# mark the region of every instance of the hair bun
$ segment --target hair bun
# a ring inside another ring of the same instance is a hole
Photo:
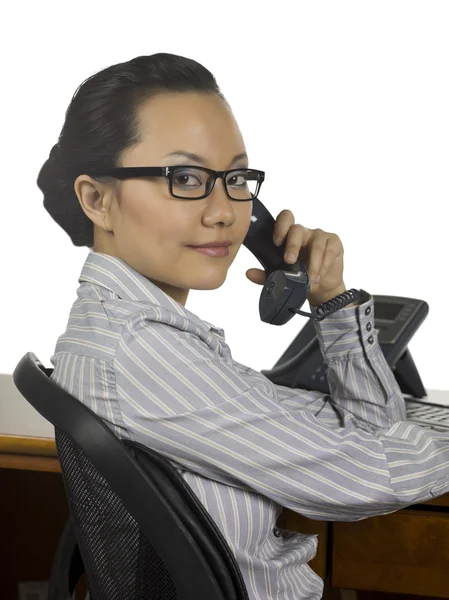
[[[61,185],[56,181],[61,178],[60,167],[60,149],[59,144],[55,144],[52,148],[49,156],[41,168],[37,180],[38,187],[46,194],[51,193],[55,186],[59,187]]]
[[[37,181],[38,186],[44,194],[43,206],[53,219],[70,237],[74,246],[89,246],[93,244],[93,223],[86,216],[81,207],[73,187],[73,178],[62,169],[61,150],[59,144],[55,144],[51,149],[49,157],[40,170]]]
[[[50,152],[49,159],[52,163],[53,164],[58,163],[60,158],[60,148],[59,143],[56,143],[52,148]]]

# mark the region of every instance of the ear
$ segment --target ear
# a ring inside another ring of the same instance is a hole
[[[110,214],[110,210],[113,199],[114,193],[113,187],[100,182],[86,175],[79,175],[74,183],[74,189],[81,207],[88,218],[96,225],[100,228],[106,231],[113,231],[112,220]]]

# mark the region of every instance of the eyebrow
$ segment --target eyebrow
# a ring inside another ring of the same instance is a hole
[[[185,151],[181,150],[177,150],[166,155],[166,157],[172,156],[176,155],[185,157],[190,160],[196,162],[204,164],[206,160],[198,154]],[[245,152],[235,155],[230,164],[231,165],[238,161],[242,159],[248,159],[247,153]]]

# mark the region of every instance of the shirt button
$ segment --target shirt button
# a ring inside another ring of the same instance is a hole
[[[277,537],[281,537],[282,533],[281,532],[278,528],[274,528],[273,531],[274,536]]]
[[[368,341],[371,345],[374,341],[374,337],[372,335],[368,338]]]
[[[371,311],[371,307],[367,307],[365,311],[365,315],[369,316],[367,315],[369,315]]]
[[[371,322],[368,322],[366,326],[367,331],[371,331],[372,327],[372,326]]]

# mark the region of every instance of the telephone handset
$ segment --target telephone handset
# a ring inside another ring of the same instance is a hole
[[[259,300],[259,311],[261,320],[274,325],[282,325],[286,323],[296,314],[307,316],[315,320],[322,319],[357,299],[364,291],[349,290],[340,296],[315,308],[313,313],[306,313],[300,310],[307,299],[310,291],[310,280],[305,266],[299,259],[293,264],[284,263],[285,243],[279,247],[275,246],[273,239],[275,220],[267,209],[259,199],[254,197],[251,221],[249,229],[243,243],[261,263],[267,273],[267,277]]]
[[[304,264],[299,260],[293,265],[283,262],[285,245],[278,247],[274,245],[273,238],[275,220],[259,199],[254,198],[251,224],[243,244],[254,254],[266,271],[268,276],[260,297],[259,310],[262,321],[278,325],[286,323],[297,313],[311,317],[272,369],[260,371],[274,383],[294,388],[317,390],[329,394],[329,386],[327,378],[327,367],[323,360],[313,320],[320,320],[329,314],[353,301],[347,293],[341,301],[340,297],[322,305],[324,316],[309,315],[299,310],[306,300],[310,290],[309,278]],[[425,389],[407,346],[416,331],[428,314],[429,308],[425,301],[408,298],[374,295],[375,323],[379,344],[388,364],[392,369],[402,391],[417,398],[426,396]]]

